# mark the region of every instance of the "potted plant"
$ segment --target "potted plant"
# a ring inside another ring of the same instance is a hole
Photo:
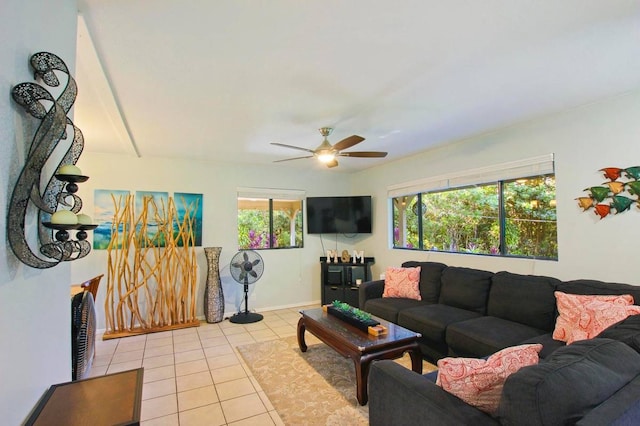
[[[357,308],[353,307],[346,303],[335,300],[329,305],[327,305],[327,313],[336,317],[352,325],[365,332],[367,332],[369,327],[372,327],[380,324],[378,321],[374,320],[370,314]]]

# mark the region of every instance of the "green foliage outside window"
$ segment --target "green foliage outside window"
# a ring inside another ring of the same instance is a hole
[[[506,254],[520,256],[549,258],[558,259],[555,183],[555,176],[541,176],[524,180],[506,182],[503,188],[506,232]]]
[[[238,198],[238,249],[259,249],[303,247],[302,232],[302,201],[260,199],[259,200]]]
[[[423,213],[423,247],[430,250],[443,251],[495,254],[499,245],[499,230],[498,207],[497,184],[458,189],[442,192],[423,194],[423,203],[425,207]]]
[[[393,198],[393,243],[395,248],[403,248],[438,251],[557,259],[557,231],[555,201],[555,176],[549,175],[481,185]]]

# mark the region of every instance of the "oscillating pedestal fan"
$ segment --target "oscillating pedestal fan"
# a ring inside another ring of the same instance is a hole
[[[254,251],[249,250],[247,251],[241,251],[235,254],[230,263],[230,272],[235,281],[244,286],[244,294],[245,310],[237,313],[230,318],[230,322],[244,324],[257,322],[263,319],[263,316],[260,314],[249,312],[248,307],[248,288],[250,284],[254,284],[262,275],[264,268],[263,261],[260,255]]]

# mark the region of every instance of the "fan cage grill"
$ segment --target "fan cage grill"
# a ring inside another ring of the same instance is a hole
[[[72,380],[87,378],[91,368],[95,351],[96,318],[93,295],[88,291],[84,291],[75,295],[72,300],[72,324],[71,328],[72,354]]]

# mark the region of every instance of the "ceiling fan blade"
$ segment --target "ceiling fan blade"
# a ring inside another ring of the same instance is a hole
[[[373,158],[381,158],[386,157],[388,153],[387,152],[367,151],[362,151],[358,152],[341,152],[336,155],[347,157]]]
[[[326,165],[328,168],[332,168],[338,166],[338,161],[334,159],[335,160],[329,161],[331,162],[326,163]]]
[[[273,143],[272,141],[271,145],[279,146],[293,149],[314,153],[314,150],[309,149],[307,148],[299,147],[291,145],[284,144],[280,143]]]
[[[352,135],[340,141],[333,145],[333,149],[337,151],[341,151],[348,148],[353,146],[365,140],[365,138],[356,135]]]
[[[309,156],[296,157],[290,158],[278,160],[274,160],[274,162],[282,162],[294,160],[310,158],[313,158],[313,155]]]

